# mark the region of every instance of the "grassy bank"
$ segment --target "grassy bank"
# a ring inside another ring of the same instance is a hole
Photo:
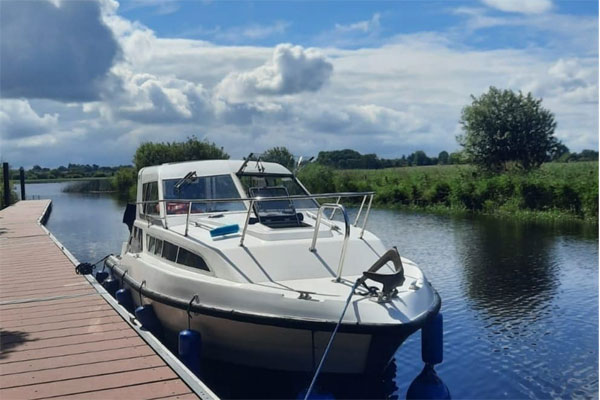
[[[383,169],[377,170],[333,170],[317,165],[311,165],[301,172],[300,177],[310,190],[316,192],[339,191],[376,191],[375,205],[386,207],[401,207],[440,212],[476,212],[527,219],[576,220],[598,223],[598,162],[578,162],[574,163],[545,163],[540,169],[527,173],[515,171],[498,174],[489,174],[467,165],[435,166]]]

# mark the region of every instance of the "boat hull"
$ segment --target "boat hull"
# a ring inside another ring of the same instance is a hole
[[[202,358],[245,366],[283,371],[304,372],[314,371],[323,354],[335,325],[322,323],[315,321],[293,321],[283,318],[265,317],[235,314],[228,318],[193,311],[189,320],[190,328],[202,334]],[[372,325],[341,325],[331,349],[322,369],[323,373],[376,375],[381,373],[389,363],[400,346],[410,335],[422,327],[428,317],[438,312],[440,302],[421,318],[410,322],[384,326]],[[188,328],[188,314],[186,309],[146,297],[143,304],[151,304],[163,328],[164,339],[172,348],[176,348],[178,332]],[[139,296],[133,296],[135,303],[139,305]],[[125,283],[135,293],[138,289]]]

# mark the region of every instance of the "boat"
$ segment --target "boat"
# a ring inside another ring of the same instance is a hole
[[[313,372],[319,363],[335,328],[339,327],[321,372],[335,374],[379,374],[385,369],[402,343],[439,312],[441,301],[439,295],[415,263],[401,256],[396,248],[386,248],[379,238],[367,229],[374,192],[311,194],[300,182],[296,173],[276,163],[244,160],[206,160],[164,164],[141,169],[138,174],[137,201],[126,213],[124,220],[129,225],[131,233],[120,254],[108,257],[105,264],[130,292],[136,306],[151,305],[165,336],[176,337],[178,332],[188,328],[200,333],[202,340],[202,358],[243,366],[295,372]],[[355,215],[352,222],[343,203],[352,202]]]

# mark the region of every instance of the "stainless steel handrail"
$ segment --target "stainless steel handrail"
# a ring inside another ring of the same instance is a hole
[[[363,219],[363,223],[360,235],[359,236],[360,239],[362,239],[364,234],[367,222],[372,204],[373,200],[374,194],[371,194],[364,220]]]
[[[235,202],[249,202],[246,218],[240,241],[240,246],[244,246],[244,241],[254,203],[257,201],[267,201],[287,199],[292,200],[332,198],[337,198],[337,203],[342,198],[346,198],[363,196],[363,200],[354,224],[356,226],[364,204],[366,197],[370,195],[370,199],[362,227],[360,238],[363,236],[370,210],[373,198],[375,192],[372,191],[368,192],[346,192],[303,195],[276,196],[270,197],[231,198],[215,199],[159,199],[135,202],[136,206],[152,203],[153,204],[162,203],[163,216],[157,218],[164,221],[164,228],[169,230],[167,220],[169,215],[173,216],[178,214],[168,214],[167,203],[188,203],[186,215],[186,224],[184,236],[188,235],[190,217],[193,203],[212,203]],[[335,206],[334,211],[339,207],[344,210],[344,217],[346,224],[348,218],[344,208],[341,204],[326,203],[332,206]],[[319,207],[319,212],[317,218],[318,220],[321,214],[321,209],[325,204]],[[149,218],[149,214],[141,213],[147,218]],[[153,220],[158,217],[152,216]]]
[[[250,216],[253,208],[254,202],[254,200],[251,200],[250,203],[246,217],[244,226],[240,240],[240,244],[239,245],[243,247],[244,245],[244,241],[248,225],[249,225]]]
[[[340,209],[344,218],[345,228],[344,238],[336,279],[338,283],[341,279],[346,252],[348,242],[350,234],[350,225],[347,213],[344,206],[340,204],[334,203],[327,203],[320,206],[318,210],[317,217],[314,230],[313,237],[311,245],[309,249],[312,253],[316,251],[316,244],[320,225],[322,216],[325,209],[331,209],[335,210]]]

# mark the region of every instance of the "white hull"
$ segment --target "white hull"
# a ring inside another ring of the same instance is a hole
[[[213,360],[251,367],[298,372],[313,372],[322,356],[331,335],[331,330],[326,331],[309,328],[305,329],[270,325],[228,319],[193,313],[190,322],[191,329],[201,333],[202,339],[201,357]],[[419,326],[415,325],[404,330],[398,329],[393,336],[381,334],[338,332],[322,371],[326,373],[351,374],[378,374],[385,368],[400,345]],[[145,299],[144,304],[151,303],[169,341],[175,345],[176,335],[180,331],[188,328],[188,320],[187,311]],[[140,303],[134,294],[136,306]],[[377,341],[379,345],[373,343]]]

